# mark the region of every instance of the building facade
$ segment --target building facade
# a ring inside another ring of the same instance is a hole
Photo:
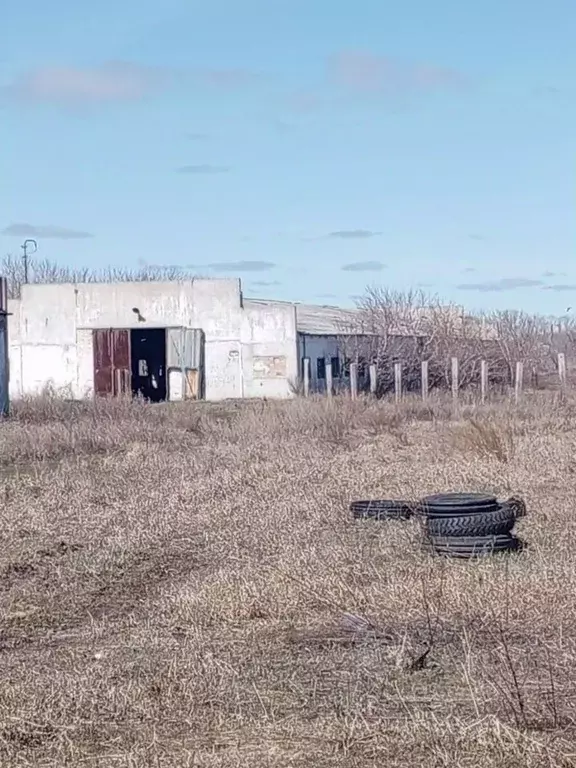
[[[307,307],[293,303],[243,299],[240,279],[195,279],[183,281],[57,284],[24,284],[20,299],[8,301],[8,321],[10,396],[14,398],[50,392],[73,399],[84,399],[99,395],[140,394],[152,400],[208,399],[215,400],[262,397],[289,398],[298,388],[304,355],[311,358],[312,388],[321,388],[317,358],[338,358],[337,318],[351,314],[337,308]]]

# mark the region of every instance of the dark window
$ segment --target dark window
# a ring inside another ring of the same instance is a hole
[[[340,360],[338,356],[331,358],[331,362],[332,374],[333,378],[335,379],[340,377]]]
[[[317,360],[317,380],[321,380],[326,378],[326,362],[324,357],[318,357]]]
[[[363,359],[362,357],[358,359],[358,376],[362,378],[366,376],[366,367],[367,369],[365,357]]]

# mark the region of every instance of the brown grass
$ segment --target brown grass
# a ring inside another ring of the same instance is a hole
[[[502,413],[494,417],[481,419],[474,417],[467,419],[454,432],[455,444],[465,454],[475,454],[484,459],[495,459],[500,462],[505,463],[509,462],[514,458],[516,445],[514,423]]]
[[[467,406],[456,424],[449,403],[405,404],[315,400],[269,403],[152,406],[127,402],[68,404],[48,399],[17,404],[13,418],[0,426],[0,766],[200,767],[205,768],[412,767],[557,768],[576,765],[576,515],[575,404],[544,397],[515,409],[507,403],[481,409]],[[523,495],[530,511],[517,527],[529,546],[521,555],[464,563],[431,559],[420,550],[418,523],[354,522],[347,511],[349,500],[370,497],[415,499],[432,492],[462,489]]]

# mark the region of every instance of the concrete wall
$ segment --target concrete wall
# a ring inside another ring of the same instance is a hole
[[[297,387],[298,373],[297,335],[295,306],[290,304],[266,305],[249,304],[243,313],[242,334],[242,343],[245,397],[262,397],[281,398],[290,397]]]
[[[200,280],[177,282],[150,282],[103,284],[25,285],[20,301],[11,302],[9,324],[11,380],[10,389],[12,397],[39,393],[49,388],[67,397],[82,398],[92,396],[94,386],[92,333],[95,328],[167,327],[180,326],[203,329],[205,337],[205,395],[208,400],[248,397],[285,397],[291,394],[291,382],[298,374],[296,321],[294,305],[243,306],[239,279]]]

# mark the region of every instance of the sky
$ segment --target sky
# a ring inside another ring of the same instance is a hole
[[[514,308],[557,315],[576,302],[576,10],[575,0],[487,0],[478,4],[455,0],[407,0],[395,4],[374,0],[214,0],[210,3],[177,0],[74,3],[70,0],[3,0],[0,33],[0,255],[17,253],[27,237],[38,241],[37,256],[77,267],[177,266],[199,276],[240,277],[246,296],[349,306],[371,285],[401,290],[420,289],[473,309]]]

